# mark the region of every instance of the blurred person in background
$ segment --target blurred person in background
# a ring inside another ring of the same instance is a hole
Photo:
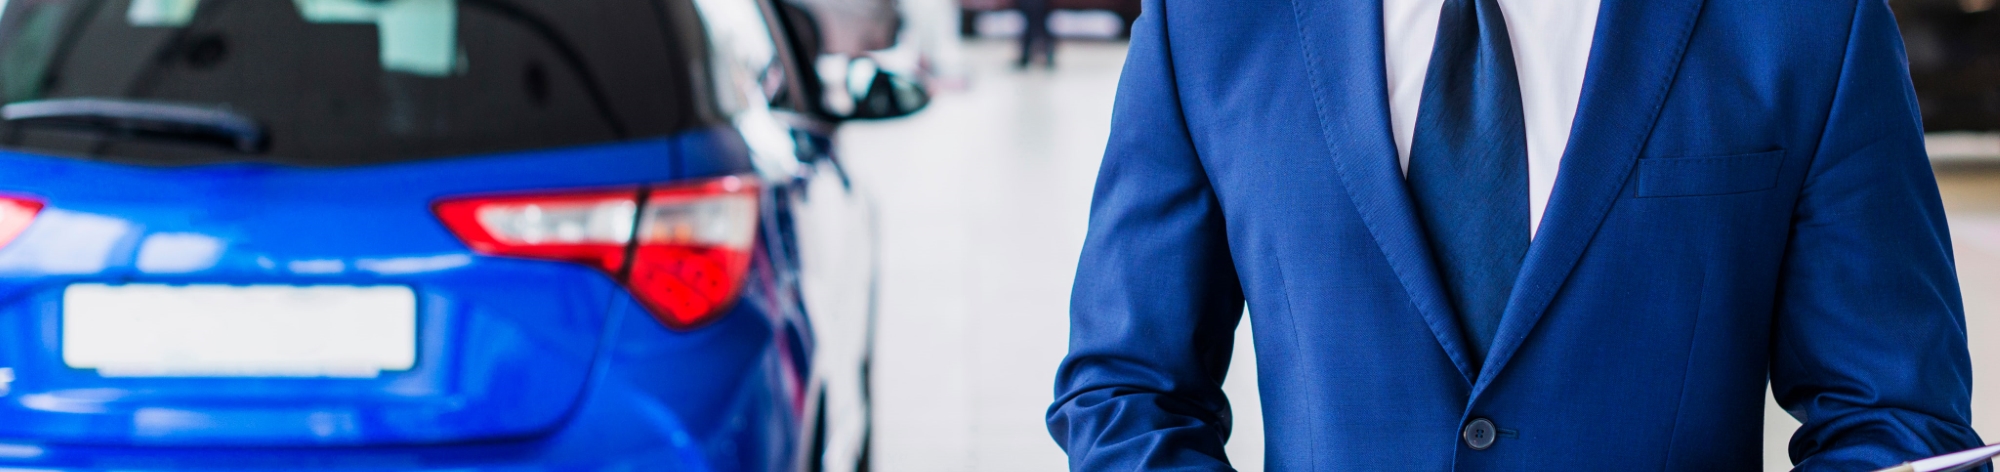
[[[1147,0],[1127,58],[1072,295],[1070,351],[1059,370],[1046,424],[1076,470],[1231,470],[1224,449],[1233,418],[1221,385],[1245,303],[1253,320],[1269,470],[1759,470],[1766,381],[1785,411],[1802,422],[1788,449],[1799,470],[1871,470],[1982,444],[1969,425],[1971,374],[1963,312],[1944,216],[1895,19],[1884,0],[1773,3],[1690,0]]]
[[[1056,45],[1056,40],[1048,26],[1048,20],[1051,13],[1050,0],[1017,0],[1016,4],[1025,21],[1025,27],[1020,38],[1021,52],[1017,66],[1025,69],[1031,65],[1036,55],[1043,57],[1045,66],[1053,69]]]

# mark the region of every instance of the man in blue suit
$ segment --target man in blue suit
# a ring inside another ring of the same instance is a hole
[[[1060,368],[1047,424],[1075,470],[1226,470],[1231,414],[1220,387],[1244,304],[1254,321],[1270,471],[1753,470],[1759,468],[1765,385],[1802,425],[1789,453],[1802,470],[1867,470],[1979,445],[1969,419],[1970,372],[1962,310],[1943,211],[1926,155],[1900,38],[1884,0],[1793,2],[1688,0],[1147,0],[1127,60],[1073,295],[1071,352]]]

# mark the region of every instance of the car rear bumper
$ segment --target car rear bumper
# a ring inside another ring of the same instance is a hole
[[[646,471],[731,471],[782,470],[791,464],[798,428],[798,374],[768,310],[773,306],[755,301],[753,289],[729,314],[714,324],[683,333],[664,329],[628,299],[619,301],[617,343],[600,362],[606,362],[573,416],[555,430],[539,437],[472,443],[379,447],[224,448],[78,446],[0,439],[0,471],[292,471],[301,470],[362,471],[641,470]]]

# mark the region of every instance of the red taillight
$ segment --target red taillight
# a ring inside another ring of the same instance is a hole
[[[565,261],[591,265],[618,279],[659,321],[673,328],[688,328],[710,320],[726,310],[742,286],[755,239],[758,217],[758,191],[748,179],[725,177],[688,184],[642,189],[459,198],[438,202],[434,209],[446,226],[476,252],[493,255]],[[627,265],[628,246],[633,261]],[[644,205],[637,204],[643,193]]]
[[[0,197],[0,247],[4,247],[25,231],[45,205],[38,201],[16,197]]]

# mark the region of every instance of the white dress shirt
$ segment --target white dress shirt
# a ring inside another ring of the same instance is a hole
[[[1499,0],[1514,52],[1524,112],[1529,182],[1530,236],[1538,226],[1551,193],[1577,109],[1600,4],[1600,0]],[[1392,129],[1402,167],[1407,173],[1410,149],[1423,87],[1444,0],[1383,0],[1386,72]]]

